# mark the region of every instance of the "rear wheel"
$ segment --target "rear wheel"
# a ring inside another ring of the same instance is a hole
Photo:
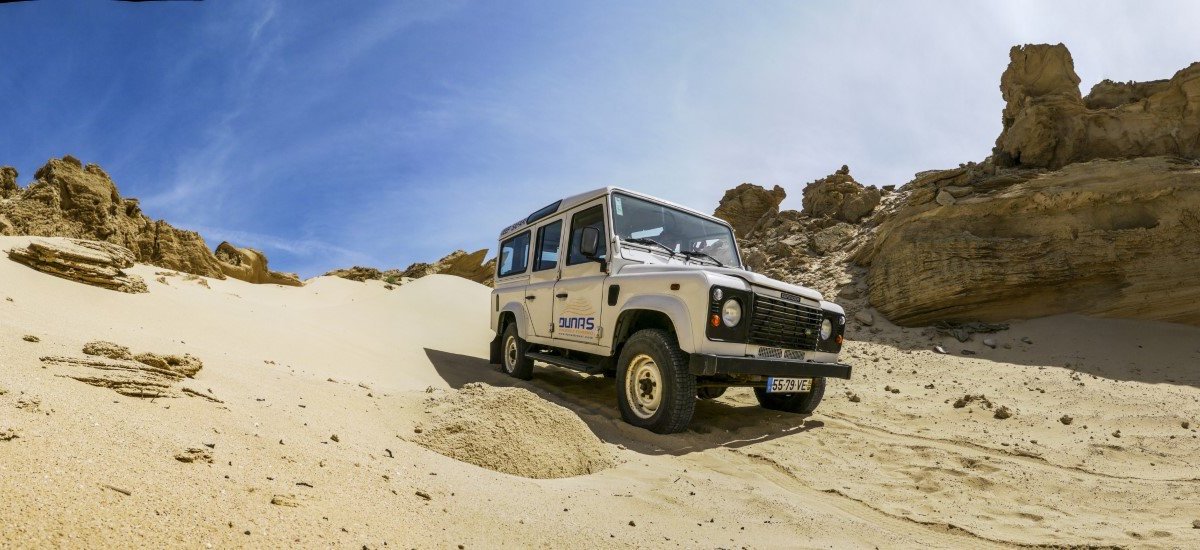
[[[619,409],[624,420],[633,425],[658,433],[675,433],[685,430],[694,413],[697,392],[695,376],[689,372],[685,353],[681,351],[674,336],[669,332],[658,329],[647,329],[635,333],[623,347],[619,361],[617,387]]]
[[[525,356],[526,342],[520,338],[515,323],[510,323],[505,330],[502,342],[502,360],[501,367],[505,373],[518,379],[527,380],[532,379],[533,360]]]
[[[763,408],[788,412],[807,414],[813,412],[822,400],[826,385],[824,378],[814,378],[811,387],[811,391],[803,393],[767,393],[765,388],[754,388],[754,394]]]

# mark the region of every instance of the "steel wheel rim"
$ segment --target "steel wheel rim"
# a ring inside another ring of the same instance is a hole
[[[648,419],[655,415],[662,403],[663,391],[663,384],[662,373],[654,359],[645,354],[639,354],[631,362],[627,371],[625,387],[626,399],[633,413],[639,418]]]
[[[511,336],[506,340],[505,351],[505,361],[504,365],[506,371],[511,373],[515,368],[517,360],[518,350],[516,338],[515,336]]]

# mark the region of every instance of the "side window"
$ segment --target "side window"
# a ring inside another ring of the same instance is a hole
[[[601,204],[576,213],[572,219],[568,259],[566,265],[574,265],[591,261],[579,251],[583,227],[594,227],[599,230],[601,236],[597,249],[597,257],[601,259],[606,258],[606,243],[603,211]]]
[[[528,231],[503,241],[500,247],[500,258],[497,277],[501,278],[525,272],[527,268],[529,254],[530,232]]]
[[[534,266],[534,271],[540,271],[557,267],[559,255],[561,236],[562,221],[557,221],[538,228],[538,236],[537,255]]]

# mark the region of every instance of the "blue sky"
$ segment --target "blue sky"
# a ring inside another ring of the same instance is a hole
[[[903,184],[916,172],[985,158],[999,131],[1002,102],[997,85],[1012,44],[1064,41],[1072,51],[1085,91],[1099,79],[1134,80],[1165,78],[1200,57],[1197,4],[1160,2],[712,2],[704,1],[600,2],[443,1],[419,2],[170,2],[157,5],[49,0],[0,6],[0,163],[17,166],[23,185],[46,159],[69,153],[106,168],[125,196],[139,197],[147,214],[202,233],[213,247],[223,239],[265,250],[274,268],[311,276],[352,263],[387,268],[434,260],[453,249],[493,247],[497,230],[557,197],[605,185],[627,186],[711,212],[724,190],[746,181],[788,189],[786,207],[799,208],[802,186],[848,163],[857,180],[872,185]]]

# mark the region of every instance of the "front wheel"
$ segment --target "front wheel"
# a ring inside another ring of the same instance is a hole
[[[695,376],[689,372],[685,353],[679,347],[675,337],[669,332],[658,329],[647,329],[635,333],[624,346],[619,359],[617,387],[619,409],[624,420],[633,425],[661,434],[680,432],[687,428],[694,413],[697,392]]]
[[[525,341],[519,337],[516,324],[511,322],[505,330],[502,342],[502,368],[506,374],[522,380],[528,380],[532,378],[533,360],[525,356],[527,345]]]
[[[810,392],[800,393],[767,393],[765,388],[754,388],[754,394],[763,408],[788,412],[807,414],[813,412],[822,400],[826,385],[824,378],[813,378]]]

